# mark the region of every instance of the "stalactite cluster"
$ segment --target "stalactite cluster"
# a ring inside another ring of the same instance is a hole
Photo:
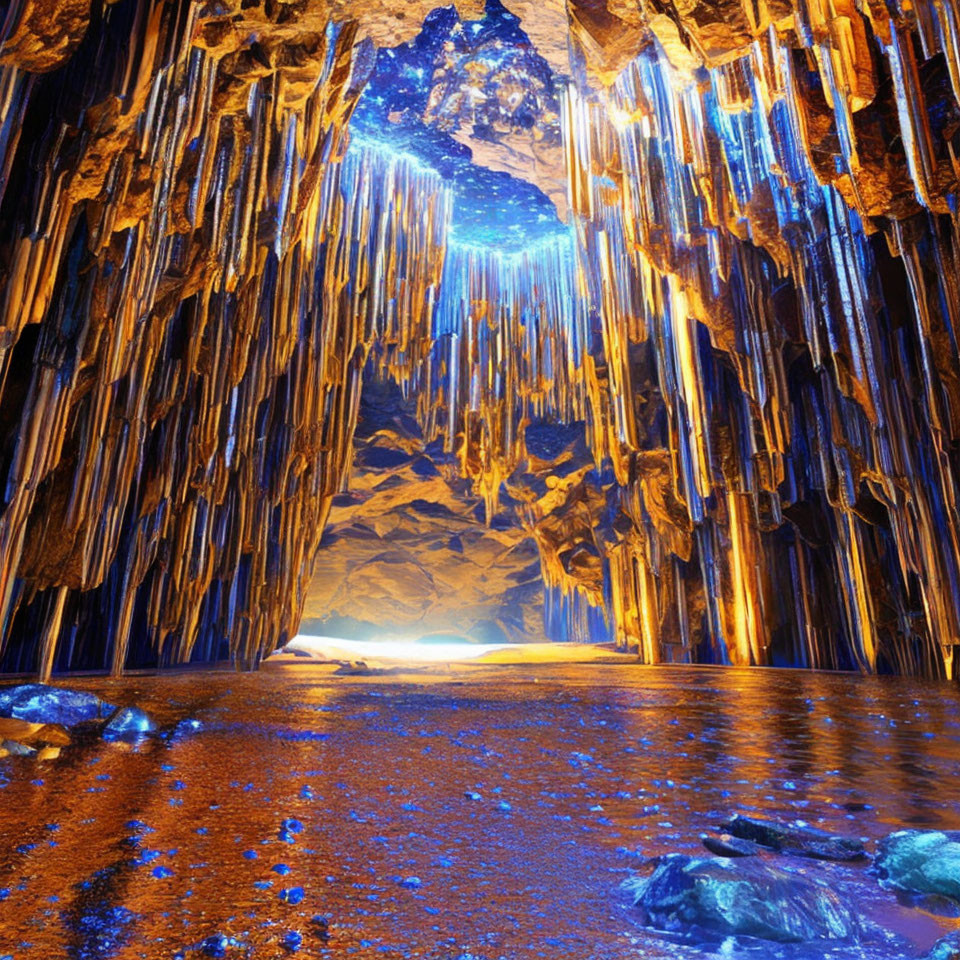
[[[252,663],[296,629],[327,513],[349,470],[362,378],[390,378],[415,402],[424,439],[441,438],[494,519],[504,500],[540,549],[548,635],[567,640],[609,634],[644,660],[793,665],[951,675],[960,634],[960,525],[958,519],[960,248],[957,213],[960,64],[952,7],[846,2],[685,7],[615,4],[602,15],[578,0],[566,4],[567,77],[509,44],[528,42],[498,3],[494,28],[474,20],[477,50],[454,13],[438,19],[437,90],[423,92],[425,121],[466,141],[482,126],[488,156],[539,123],[530,110],[560,107],[570,226],[496,248],[457,227],[457,193],[435,167],[376,140],[376,111],[350,143],[347,126],[375,60],[367,35],[382,43],[406,17],[317,2],[217,4],[126,0],[111,4],[59,4],[40,27],[36,5],[13,3],[4,26],[0,82],[0,666],[30,671],[235,657]],[[529,448],[527,430],[545,424],[583,424],[587,461],[573,460],[569,442]],[[535,31],[557,11],[516,3]],[[525,73],[537,76],[537,96],[522,96]]]
[[[621,508],[632,522],[610,552],[617,635],[654,662],[676,643],[687,657],[707,639],[717,660],[739,663],[786,663],[950,674],[958,637],[957,464],[957,222],[951,215],[956,179],[952,137],[959,117],[954,93],[931,78],[952,64],[948,35],[921,21],[920,38],[887,15],[872,22],[874,41],[853,5],[846,11],[807,10],[812,22],[759,28],[746,56],[684,75],[655,43],[620,74],[605,102],[569,91],[565,125],[582,268],[603,333],[608,395],[594,400],[599,420],[611,411],[608,448],[621,485]],[[637,376],[656,384],[665,415],[653,428],[637,421]],[[649,339],[655,350],[636,363],[630,348]]]
[[[252,662],[295,630],[327,511],[349,464],[360,377],[373,338],[390,339],[398,310],[417,314],[431,280],[433,230],[429,207],[405,208],[397,166],[374,156],[342,165],[345,126],[364,79],[357,71],[357,25],[320,18],[285,37],[282,7],[273,7],[274,21],[248,33],[214,4],[123,3],[103,8],[64,67],[43,75],[5,68],[2,228],[3,300],[0,335],[3,498],[0,504],[0,650],[6,668],[49,673],[53,668],[109,667],[225,656]],[[405,218],[420,225],[406,233],[411,263],[395,243],[394,221]]]
[[[516,481],[529,398],[550,400],[535,410],[561,420],[584,419],[597,465],[611,464],[616,480],[612,497],[592,511],[593,545],[607,564],[602,587],[565,569],[547,542],[542,553],[549,606],[577,635],[596,630],[573,606],[609,607],[615,637],[647,661],[699,660],[745,664],[776,663],[950,675],[960,634],[956,416],[958,359],[954,136],[960,128],[950,14],[940,7],[891,13],[830,6],[780,16],[767,9],[719,54],[691,29],[655,31],[607,89],[597,94],[581,72],[564,90],[562,114],[577,269],[576,301],[555,315],[529,309],[545,291],[537,276],[550,277],[545,303],[565,297],[572,287],[563,267],[539,271],[534,246],[521,278],[537,292],[515,286],[508,260],[491,252],[449,252],[442,287],[437,335],[452,337],[438,383],[423,391],[446,407],[448,443],[458,438],[464,475],[475,477],[492,511],[502,482]],[[551,526],[557,516],[533,509],[531,528]],[[518,288],[529,312],[510,307]],[[569,516],[566,537],[579,541]],[[568,258],[563,238],[551,243]]]

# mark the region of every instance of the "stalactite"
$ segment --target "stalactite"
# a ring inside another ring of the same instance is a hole
[[[427,436],[441,432],[450,448],[457,443],[463,475],[474,480],[487,505],[488,519],[496,510],[501,483],[524,457],[524,425],[536,418],[548,417],[564,422],[582,419],[585,401],[579,372],[588,334],[587,319],[576,283],[572,242],[562,235],[516,255],[453,243],[449,243],[434,324],[435,345],[419,385]]]

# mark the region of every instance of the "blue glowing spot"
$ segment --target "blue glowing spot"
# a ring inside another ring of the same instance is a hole
[[[285,888],[278,892],[278,898],[282,901],[294,905],[301,903],[304,897],[304,888],[299,887]]]
[[[288,864],[282,863],[278,863],[270,867],[272,871],[282,876],[285,876],[291,873],[291,869]]]
[[[173,876],[173,871],[164,865],[158,865],[152,870],[152,874],[155,878],[164,879]]]
[[[244,851],[242,855],[245,859],[250,860],[256,860],[259,856],[255,850],[249,849]]]
[[[241,943],[235,938],[218,933],[207,937],[200,945],[200,952],[205,956],[217,958],[225,957],[229,949],[241,946]]]

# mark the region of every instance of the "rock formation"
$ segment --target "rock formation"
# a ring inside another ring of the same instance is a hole
[[[458,509],[482,500],[484,521],[538,552],[548,636],[610,635],[645,660],[791,665],[952,675],[960,630],[960,526],[957,522],[960,385],[957,192],[960,77],[956,14],[948,3],[648,3],[638,0],[433,5],[309,0],[13,1],[0,40],[0,670],[109,669],[230,656],[250,665],[297,631],[331,505],[338,523],[361,522],[341,495],[350,474],[362,383],[393,381],[415,409],[419,442],[440,451]],[[350,496],[370,504],[373,482],[358,476]],[[409,110],[383,93],[385,82],[404,85]]]

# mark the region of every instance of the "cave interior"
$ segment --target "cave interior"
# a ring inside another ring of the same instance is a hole
[[[958,181],[960,62],[957,15],[950,3],[865,0],[693,0],[467,0],[447,6],[350,0],[13,0],[5,6],[0,52],[0,672],[51,674],[229,660],[251,668],[302,631],[356,637],[608,643],[646,663],[768,665],[953,677],[960,634],[960,410]]]

